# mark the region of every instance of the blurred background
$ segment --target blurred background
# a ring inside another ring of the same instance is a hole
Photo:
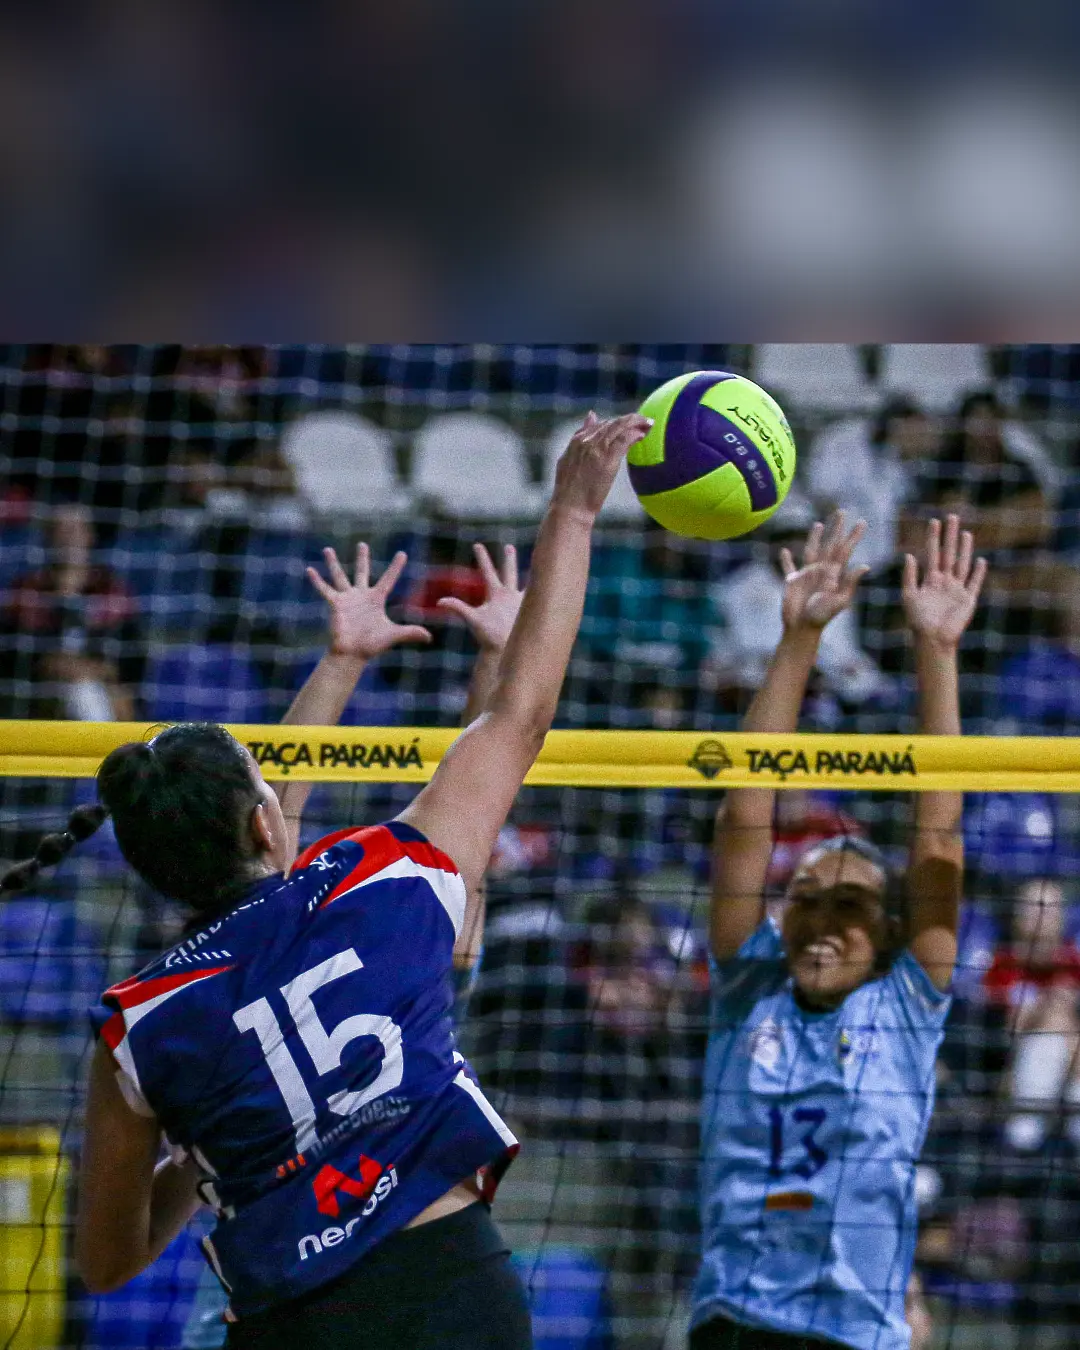
[[[587,410],[627,411],[663,380],[693,369],[736,369],[763,383],[787,409],[800,451],[795,485],[782,510],[752,537],[710,547],[652,528],[621,473],[598,525],[585,616],[561,699],[557,726],[724,731],[734,729],[780,632],[779,551],[835,505],[869,521],[861,558],[871,569],[854,610],[828,628],[802,721],[806,730],[908,733],[913,725],[911,666],[899,595],[899,560],[935,513],[959,511],[993,567],[961,660],[965,730],[987,734],[1080,735],[1080,346],[996,344],[517,345],[25,345],[0,347],[0,717],[266,721],[279,719],[324,642],[324,606],[303,575],[329,542],[347,559],[363,538],[379,571],[400,546],[410,556],[391,613],[432,627],[432,647],[396,649],[368,668],[344,721],[357,726],[455,725],[475,654],[466,630],[436,605],[441,596],[478,597],[471,542],[517,543],[524,566],[559,454]],[[461,1037],[486,1089],[526,1145],[500,1190],[498,1213],[530,1282],[539,1350],[669,1350],[682,1345],[697,1253],[697,1117],[706,1028],[705,889],[716,791],[546,789],[523,790],[492,858],[486,954]],[[1070,1049],[1080,1038],[1080,814],[1072,797],[969,793],[965,805],[967,872],[956,999],[938,1065],[939,1103],[919,1175],[919,1267],[936,1326],[916,1347],[1072,1347],[1080,1342],[1080,1081]],[[18,1349],[205,1346],[189,1326],[201,1261],[189,1234],[126,1290],[91,1300],[68,1272],[69,1166],[78,1153],[89,1005],[104,984],[127,976],[176,938],[184,916],[133,879],[106,828],[0,912],[0,1309],[0,1332]],[[867,834],[902,865],[911,817],[903,794],[780,793],[770,883],[779,895],[806,847],[839,833]],[[0,862],[21,857],[94,790],[88,782],[0,778]],[[392,817],[413,789],[376,783],[318,787],[306,814],[305,842],[345,823]]]
[[[315,0],[294,12],[285,6],[109,0],[90,9],[48,0],[0,17],[0,286],[9,327],[27,336],[199,337],[211,332],[286,341],[301,332],[335,340],[457,338],[464,334],[710,336],[718,327],[746,336],[849,337],[871,329],[894,337],[999,340],[1071,337],[1080,272],[1075,221],[1080,201],[1074,7],[1063,3],[963,5],[832,0],[716,4],[714,0],[561,0],[544,4],[405,0],[381,8]]]

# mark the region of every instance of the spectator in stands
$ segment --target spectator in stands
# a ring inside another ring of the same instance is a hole
[[[108,567],[94,563],[95,531],[87,508],[70,504],[56,508],[47,525],[48,560],[45,566],[16,580],[0,612],[0,705],[9,717],[57,717],[84,720],[137,720],[140,710],[140,689],[146,658],[144,635],[136,600],[120,577]]]
[[[1064,1104],[1073,1111],[1080,1110],[1080,1073],[1076,1059],[1080,1042],[1080,950],[1065,936],[1066,900],[1062,885],[1051,878],[1034,878],[1020,887],[1013,913],[1012,943],[998,952],[985,978],[989,998],[1009,1012],[1014,1046],[1009,1074],[1009,1093],[1014,1112],[1006,1122],[1006,1139],[1018,1151],[1032,1152],[1042,1147],[1050,1132],[1051,1116]],[[1080,1115],[1069,1114],[1065,1131],[1080,1146]]]
[[[130,449],[115,432],[116,378],[124,373],[124,362],[119,349],[98,344],[43,344],[29,347],[22,379],[13,386],[11,401],[17,420],[11,440],[11,457],[6,492],[25,501],[78,501],[110,517],[106,528],[113,529],[114,521],[109,514],[134,503],[130,489]]]
[[[644,1299],[670,1300],[672,1282],[688,1284],[696,1267],[697,1119],[707,994],[695,989],[691,969],[679,961],[651,909],[624,877],[611,895],[597,900],[586,910],[586,937],[570,955],[583,1006],[573,1037],[563,1045],[579,1066],[573,1091],[578,1100],[575,1132],[612,1147],[609,1157],[622,1202],[617,1244],[609,1257],[616,1287],[631,1287]]]
[[[876,569],[892,562],[897,555],[897,532],[901,506],[908,498],[917,466],[935,454],[940,442],[940,428],[913,398],[897,394],[888,400],[874,417],[848,420],[828,426],[816,437],[810,449],[807,490],[822,511],[841,509],[867,521],[868,529],[855,556],[856,562]]]
[[[916,491],[920,502],[936,511],[957,512],[974,532],[981,550],[1029,550],[1040,547],[1049,540],[1052,524],[1048,494],[1026,454],[1020,453],[1021,445],[1009,431],[1006,411],[994,393],[982,390],[967,395],[960,404],[938,460],[922,466]]]
[[[605,703],[611,702],[612,681],[630,686],[646,681],[657,683],[658,672],[677,672],[689,687],[708,649],[710,633],[718,621],[709,597],[709,556],[692,541],[682,540],[650,521],[644,525],[644,538],[606,544],[597,550],[591,575],[582,627],[582,641],[592,659],[604,669],[600,678],[608,692]]]

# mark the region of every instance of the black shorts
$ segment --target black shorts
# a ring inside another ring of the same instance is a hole
[[[848,1350],[842,1343],[806,1335],[759,1329],[739,1324],[718,1316],[696,1327],[690,1334],[689,1343],[690,1350]]]
[[[510,1263],[508,1249],[495,1226],[486,1205],[478,1202],[445,1218],[392,1234],[340,1277],[296,1299],[249,1316],[229,1325],[228,1350],[386,1350],[532,1350],[531,1322],[524,1286]]]

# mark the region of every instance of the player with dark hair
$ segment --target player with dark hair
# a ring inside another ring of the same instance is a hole
[[[852,838],[819,845],[802,858],[790,883],[780,924],[765,915],[765,882],[771,852],[774,790],[730,791],[718,814],[710,921],[713,990],[702,1124],[703,1259],[695,1290],[691,1350],[907,1350],[904,1304],[915,1244],[914,1167],[932,1111],[935,1060],[949,1003],[962,873],[961,793],[918,792],[903,930],[889,916],[885,862],[875,848]],[[915,646],[920,732],[959,735],[957,648],[974,611],[987,566],[972,559],[972,538],[952,516],[930,524],[923,578],[912,556],[905,561],[903,599]],[[823,627],[850,603],[863,570],[848,567],[864,527],[846,531],[840,515],[825,529],[814,526],[800,568],[784,550],[783,637],[744,721],[746,731],[794,733]]]
[[[99,790],[123,853],[150,884],[192,907],[197,931],[139,974],[106,992],[96,1021],[100,1034],[91,1071],[75,1243],[78,1268],[93,1291],[116,1289],[152,1262],[204,1201],[214,1206],[218,1222],[204,1249],[231,1294],[230,1345],[238,1347],[365,1346],[367,1350],[515,1350],[532,1342],[526,1300],[485,1205],[517,1145],[453,1046],[449,974],[455,949],[469,942],[483,878],[498,832],[549,728],[582,612],[593,525],[623,458],[650,423],[636,414],[601,422],[591,413],[563,456],[533,554],[531,577],[484,713],[458,737],[413,803],[388,825],[337,831],[293,858],[291,824],[247,751],[221,728],[180,726],[113,752],[98,771]],[[171,1156],[157,1165],[163,1141]]]

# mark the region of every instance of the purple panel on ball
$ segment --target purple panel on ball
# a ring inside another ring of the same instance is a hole
[[[679,447],[678,458],[652,465],[628,466],[632,485],[639,495],[646,496],[679,488],[729,463],[734,463],[744,478],[754,512],[776,505],[777,491],[772,471],[759,448],[729,419],[712,409],[701,405],[700,401],[707,390],[724,380],[736,376],[715,372],[697,376],[684,386],[673,403],[666,422],[665,441]]]

